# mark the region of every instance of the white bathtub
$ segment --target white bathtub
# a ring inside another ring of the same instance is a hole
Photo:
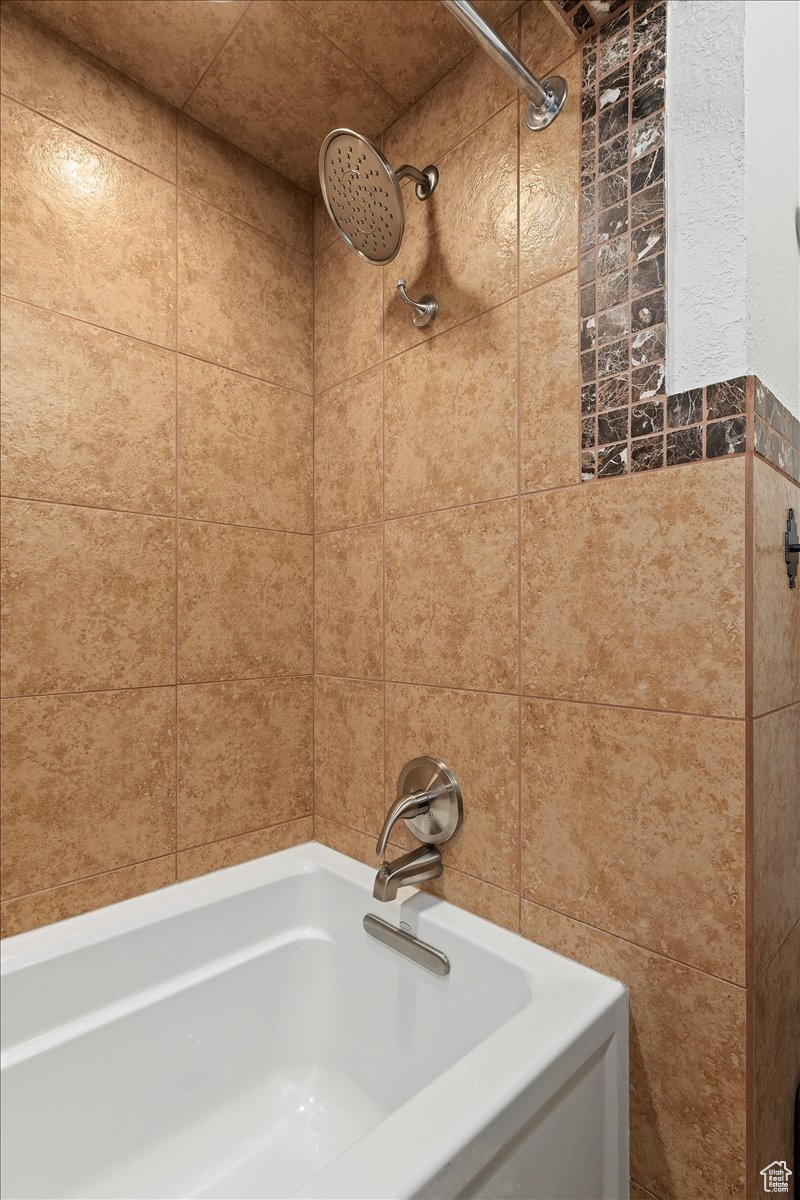
[[[504,1197],[544,1200],[627,1197],[627,1002],[622,986],[415,889],[404,889],[392,904],[371,899],[373,871],[312,843],[7,940],[3,945],[3,1196],[12,1197]],[[361,918],[367,910],[412,930],[450,956],[451,974],[439,977],[366,936]]]

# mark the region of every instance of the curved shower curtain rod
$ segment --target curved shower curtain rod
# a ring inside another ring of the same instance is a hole
[[[534,131],[546,128],[557,116],[564,104],[567,94],[567,84],[565,79],[559,76],[552,76],[540,82],[467,0],[441,0],[441,2],[468,31],[475,40],[529,99],[525,120],[526,126]]]

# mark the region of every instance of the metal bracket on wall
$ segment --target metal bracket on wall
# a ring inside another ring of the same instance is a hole
[[[793,508],[789,508],[784,537],[785,560],[790,589],[794,589],[797,585],[798,569],[800,562],[800,544],[798,540],[798,529]]]

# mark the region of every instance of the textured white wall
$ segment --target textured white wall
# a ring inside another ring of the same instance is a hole
[[[748,360],[750,371],[759,376],[783,403],[800,415],[800,253],[795,225],[795,213],[800,200],[800,2],[796,0],[746,0],[745,11],[746,168]]]
[[[672,392],[747,373],[747,311],[746,304],[747,234],[745,182],[744,0],[674,0],[668,6],[666,113],[668,236],[668,312],[667,387]]]
[[[795,211],[800,199],[800,0],[674,0],[668,7],[667,119],[668,255],[668,389],[673,392],[749,372],[759,375],[783,403],[800,415],[800,256],[795,229]]]

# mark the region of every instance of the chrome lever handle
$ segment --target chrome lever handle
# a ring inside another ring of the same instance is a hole
[[[433,797],[428,792],[416,792],[398,798],[390,808],[376,844],[376,852],[379,858],[383,857],[386,851],[391,831],[399,821],[421,815],[429,811]]]
[[[402,299],[413,311],[413,323],[418,328],[424,328],[432,323],[438,312],[438,301],[430,294],[423,295],[418,302],[409,297],[406,290],[406,280],[401,278],[396,280],[396,285]]]

